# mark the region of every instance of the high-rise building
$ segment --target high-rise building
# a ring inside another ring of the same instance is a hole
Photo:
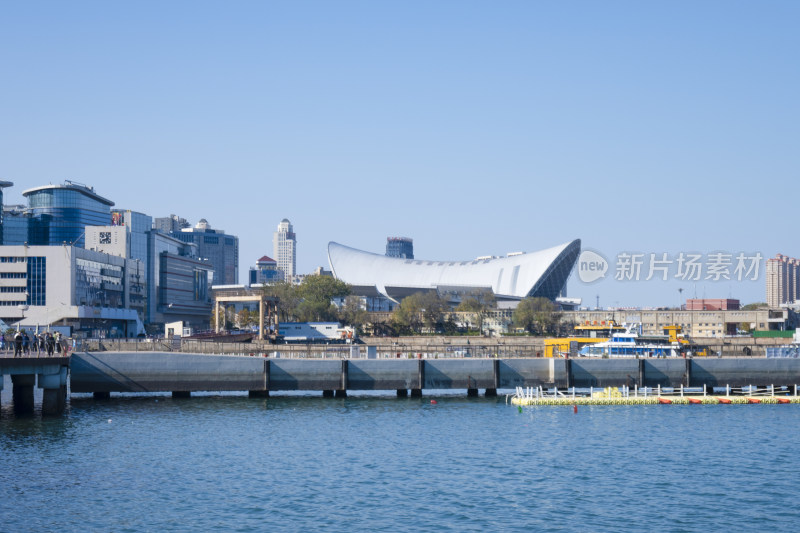
[[[413,248],[413,239],[406,237],[387,237],[386,250],[385,256],[390,257],[401,258],[408,259],[414,259]]]
[[[8,181],[0,181],[0,245],[3,245],[3,234],[4,230],[3,219],[3,211],[2,207],[4,206],[3,199],[3,188],[9,187],[13,185],[13,183]]]
[[[273,254],[279,268],[284,274],[284,280],[291,281],[296,274],[296,235],[293,230],[293,227],[289,220],[284,218],[280,223],[276,231],[273,236]]]
[[[31,216],[25,205],[3,205],[3,211],[2,236],[4,245],[22,245],[29,242],[29,232]]]
[[[111,214],[110,209],[115,203],[96,194],[93,187],[66,180],[62,185],[47,185],[25,190],[22,195],[28,199],[28,212],[30,216],[27,243],[31,245],[59,245],[64,244],[84,247],[85,240],[84,236],[86,226],[105,226],[111,224]]]
[[[227,285],[238,284],[239,252],[239,242],[237,236],[226,234],[224,230],[212,229],[210,225],[206,219],[202,219],[192,228],[184,228],[179,231],[173,231],[168,234],[184,243],[194,243],[197,247],[197,255],[200,260],[209,262],[214,269],[213,285]]]
[[[159,217],[154,219],[153,228],[168,234],[172,232],[178,232],[191,226],[186,219],[173,214],[168,217]]]
[[[800,259],[792,258],[785,256],[781,254],[777,254],[775,258],[768,259],[766,263],[766,294],[767,304],[772,308],[780,307],[781,304],[790,303],[800,300]]]

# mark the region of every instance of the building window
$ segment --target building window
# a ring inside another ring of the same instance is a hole
[[[27,281],[28,305],[41,306],[46,305],[46,257],[29,257],[27,264]]]

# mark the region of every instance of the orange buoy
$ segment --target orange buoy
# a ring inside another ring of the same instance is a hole
[[[671,400],[663,398],[658,398],[659,404],[671,404],[672,402]]]
[[[431,400],[430,403],[435,405],[436,403],[437,405],[437,401],[435,400]]]
[[[577,413],[578,409],[577,405],[575,405],[573,406],[574,410],[574,411],[572,412]]]
[[[749,404],[757,404],[761,403],[761,401],[760,399],[752,398],[748,398],[748,400],[747,400]]]
[[[791,400],[787,398],[779,398],[777,401],[777,403],[782,404],[787,404],[791,403]]]
[[[718,402],[721,404],[731,404],[731,400],[726,398],[718,398]]]
[[[690,404],[702,404],[702,400],[695,398],[689,398],[688,400]]]

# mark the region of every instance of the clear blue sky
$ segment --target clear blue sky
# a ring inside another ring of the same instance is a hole
[[[800,144],[800,1],[610,2],[471,2],[459,1],[182,2],[6,2],[0,5],[0,178],[14,182],[6,203],[21,201],[22,189],[66,179],[87,183],[120,206],[160,217],[173,213],[240,236],[241,276],[260,255],[272,255],[272,234],[282,217],[290,218],[298,236],[298,270],[304,273],[327,263],[326,245],[331,240],[382,254],[387,236],[412,236],[418,259],[455,259],[545,248],[575,239],[613,259],[620,250],[661,253],[730,251],[800,256],[797,234]],[[572,279],[569,292],[593,306],[598,293],[602,305],[676,305],[679,294],[764,300],[763,266],[758,282],[602,282],[588,287]]]

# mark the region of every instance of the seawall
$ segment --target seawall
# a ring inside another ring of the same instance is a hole
[[[682,385],[690,387],[738,387],[750,385],[800,385],[800,359],[725,358],[665,359],[548,359],[541,358],[481,359],[278,359],[259,357],[160,352],[79,352],[72,354],[70,376],[72,393],[148,392],[247,391],[258,392],[287,391],[408,390],[420,392],[425,389],[497,390],[539,386],[574,387],[678,387]]]

